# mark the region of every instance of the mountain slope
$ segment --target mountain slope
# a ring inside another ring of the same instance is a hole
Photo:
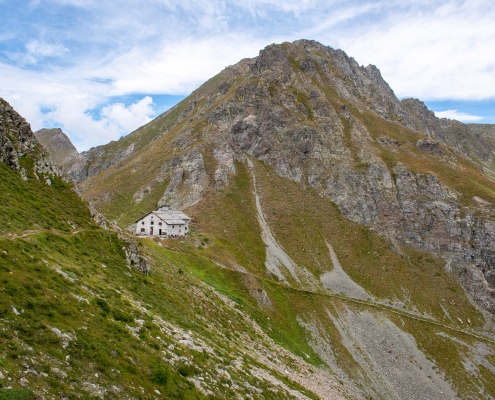
[[[134,145],[131,153],[80,184],[84,197],[91,200],[101,212],[125,227],[162,202],[187,211],[193,218],[194,234],[183,243],[163,240],[162,245],[208,261],[208,267],[190,266],[192,273],[241,305],[276,342],[298,355],[314,359],[355,385],[364,396],[387,398],[463,398],[494,397],[493,318],[494,305],[493,258],[495,183],[481,172],[478,163],[464,155],[483,150],[473,145],[465,150],[449,130],[456,122],[441,121],[446,130],[426,133],[426,124],[411,108],[417,101],[399,101],[374,66],[361,67],[344,53],[308,40],[268,46],[256,57],[231,66],[196,90],[173,110],[117,142],[100,147],[99,166],[114,160],[113,155]],[[399,372],[410,371],[410,380]]]
[[[374,67],[360,67],[343,53],[312,42],[298,41],[293,44],[273,45],[262,51],[256,59],[243,61],[208,82],[177,106],[176,111],[157,119],[124,139],[126,147],[136,142],[141,149],[81,185],[87,197],[96,203],[104,213],[126,225],[161,202],[168,202],[177,207],[187,207],[197,203],[211,190],[223,189],[235,171],[235,160],[243,162],[244,153],[269,165],[281,176],[311,187],[334,202],[347,219],[373,228],[391,241],[442,254],[449,262],[449,268],[459,274],[468,290],[487,310],[494,307],[494,292],[491,286],[494,260],[490,244],[495,236],[495,228],[490,220],[495,200],[495,184],[481,173],[477,165],[453,148],[431,140],[393,120],[414,120],[414,114],[408,114]]]
[[[273,341],[250,315],[257,317],[252,300],[243,305],[241,300],[245,295],[242,285],[236,286],[237,277],[206,272],[217,266],[199,252],[194,253],[165,248],[151,241],[140,241],[134,245],[122,232],[103,229],[93,221],[87,205],[61,177],[57,176],[55,166],[42,176],[37,164],[49,165],[49,160],[24,120],[2,99],[0,134],[6,131],[10,152],[0,167],[0,278],[2,282],[0,295],[0,396],[28,398],[31,389],[38,398],[174,398],[187,399],[248,397],[281,399],[362,398],[361,392],[343,375],[339,380],[326,369],[319,367],[319,357],[298,336],[292,346],[300,356],[289,352]],[[146,276],[128,263],[131,256],[145,258],[151,265],[151,272]],[[275,329],[277,325],[265,320],[264,329]],[[219,292],[202,281],[216,282]],[[228,281],[230,286],[218,286]],[[17,164],[12,162],[14,152]]]

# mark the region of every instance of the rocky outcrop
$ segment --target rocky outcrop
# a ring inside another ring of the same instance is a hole
[[[128,238],[123,238],[128,245],[122,249],[125,251],[127,263],[146,275],[148,275],[151,269],[148,263],[141,255],[138,248],[137,244],[132,240]]]
[[[96,147],[81,153],[67,164],[67,172],[77,184],[100,173],[129,156],[129,155],[133,153],[135,145],[132,142],[130,145],[123,149],[118,150],[114,152],[110,152],[102,146]]]
[[[173,171],[170,177],[170,182],[165,192],[159,202],[159,204],[168,204],[175,209],[183,209],[196,203],[201,199],[201,195],[204,189],[208,184],[208,177],[206,173],[203,156],[198,149],[194,149],[189,153],[170,159],[162,168],[163,171]]]
[[[421,139],[417,141],[416,146],[423,151],[431,154],[435,154],[439,155],[443,154],[443,152],[441,148],[440,143],[436,141],[425,139]]]
[[[20,173],[23,179],[27,180],[30,173],[39,179],[43,177],[47,184],[51,184],[50,176],[61,176],[62,174],[47,152],[38,142],[31,129],[30,124],[11,107],[9,103],[0,98],[0,162],[2,162]]]
[[[424,134],[430,138],[441,142],[449,146],[459,153],[468,156],[474,157],[481,162],[489,164],[492,162],[495,149],[495,142],[477,130],[470,128],[470,126],[455,120],[437,118],[432,111],[429,110],[424,103],[416,99],[409,98],[401,101],[404,111],[402,123],[408,127]]]

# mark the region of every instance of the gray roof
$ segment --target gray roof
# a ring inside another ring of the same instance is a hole
[[[162,213],[166,215],[166,219],[172,218],[179,219],[187,220],[191,219],[184,213],[180,211],[163,211],[159,213]]]
[[[168,220],[172,219],[177,220],[189,220],[191,219],[187,215],[180,211],[155,211],[153,212],[163,220]]]
[[[148,213],[136,221],[137,223],[142,219],[150,214],[156,215],[159,219],[163,221],[168,225],[183,225],[187,223],[191,218],[181,211],[168,211],[152,211]]]
[[[184,225],[185,223],[185,221],[181,219],[175,219],[177,220],[170,219],[166,219],[165,222],[168,225]]]

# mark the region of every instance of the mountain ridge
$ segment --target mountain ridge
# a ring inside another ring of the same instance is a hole
[[[150,160],[158,162],[143,169],[154,178],[144,178],[142,188],[130,194],[125,188],[127,200],[118,207],[139,208],[149,192],[158,190],[163,193],[155,202],[167,202],[176,207],[189,207],[200,201],[211,175],[216,189],[224,188],[235,171],[235,160],[241,161],[243,152],[272,166],[279,175],[315,188],[336,203],[348,219],[372,227],[393,241],[443,253],[459,271],[463,271],[466,287],[477,287],[470,292],[488,309],[493,308],[493,290],[490,286],[492,266],[489,246],[495,231],[490,221],[480,222],[471,215],[461,220],[455,245],[449,245],[452,228],[446,209],[453,215],[462,215],[470,207],[482,213],[492,209],[486,204],[495,202],[492,182],[482,177],[476,163],[463,157],[468,151],[458,137],[470,132],[465,125],[456,121],[438,120],[421,102],[411,99],[399,101],[374,66],[362,67],[340,50],[334,50],[312,41],[297,41],[292,44],[272,45],[262,50],[257,58],[245,60],[228,68],[197,90],[167,115],[155,120],[123,139],[127,148],[145,132],[150,141],[140,143],[130,157],[80,184],[86,196],[97,204],[118,204],[110,198],[123,190],[102,189],[107,194],[95,196],[97,181],[107,184],[112,173],[124,182],[120,169],[131,175],[144,168],[134,162],[144,150]],[[158,160],[157,146],[165,145],[168,130],[171,126],[182,131],[161,150],[178,154],[164,163]],[[470,154],[490,162],[489,146],[482,145],[484,154],[474,146],[468,146]],[[447,179],[446,186],[424,166],[431,163]],[[414,205],[406,219],[405,202]],[[458,178],[459,171],[473,176],[464,180]],[[472,229],[480,232],[478,239],[470,239]],[[419,180],[419,185],[411,192],[411,180]],[[437,225],[437,235],[431,235],[432,224]],[[420,128],[408,131],[414,122]],[[404,108],[416,110],[409,115]],[[476,272],[485,270],[483,278]],[[485,203],[476,202],[476,198],[484,199]],[[168,128],[159,126],[165,120]],[[481,180],[483,184],[479,186],[473,182]],[[472,256],[474,262],[463,261]],[[455,132],[447,137],[444,132]]]

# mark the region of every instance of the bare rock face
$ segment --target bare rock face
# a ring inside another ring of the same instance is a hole
[[[100,173],[129,156],[134,150],[134,144],[131,144],[125,148],[112,153],[108,154],[102,145],[81,153],[67,164],[67,172],[77,184]]]
[[[137,244],[132,240],[128,238],[123,238],[128,245],[122,249],[125,251],[127,263],[146,275],[148,275],[151,270],[150,266],[147,262],[141,255],[138,248]]]
[[[48,177],[51,176],[61,176],[62,174],[47,152],[38,142],[31,129],[30,124],[13,109],[8,102],[0,98],[0,161],[6,164],[13,169],[19,172],[24,180],[28,179],[26,169],[22,166],[21,159],[31,159],[33,162],[32,171],[39,180],[41,174],[45,176],[47,183],[51,182]]]
[[[79,154],[67,135],[59,128],[55,128],[51,129],[42,129],[33,133],[38,140],[47,150],[55,162],[64,169],[65,169],[72,164]]]
[[[478,159],[488,164],[492,162],[495,149],[495,141],[482,133],[480,131],[458,121],[446,119],[440,119],[435,116],[433,112],[428,109],[424,103],[416,99],[402,99],[401,104],[405,112],[404,117],[401,122],[406,126],[419,132],[423,133],[430,138],[441,142],[451,147],[461,154],[468,156],[474,156]]]
[[[202,192],[208,183],[208,179],[205,168],[203,157],[197,148],[190,153],[182,156],[172,158],[166,163],[162,169],[173,171],[169,184],[164,194],[158,204],[168,204],[177,209],[183,209],[194,204],[200,200]]]

